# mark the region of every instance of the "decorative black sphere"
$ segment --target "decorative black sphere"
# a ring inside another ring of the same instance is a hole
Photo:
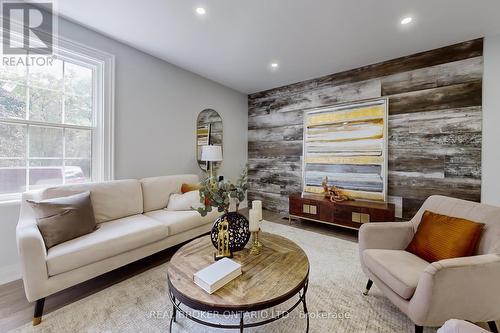
[[[249,240],[250,239],[249,222],[244,216],[236,212],[230,212],[219,217],[214,221],[211,233],[212,244],[217,248],[218,226],[223,219],[227,219],[229,226],[229,248],[231,252],[239,251],[243,249]]]

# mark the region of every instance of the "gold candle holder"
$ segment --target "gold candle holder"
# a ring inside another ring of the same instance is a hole
[[[259,231],[252,232],[252,245],[250,250],[250,254],[255,255],[259,255],[262,251],[263,244],[260,242],[258,238],[259,233],[260,229]]]

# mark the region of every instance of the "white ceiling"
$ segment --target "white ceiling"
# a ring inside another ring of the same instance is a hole
[[[500,0],[145,0],[59,0],[58,5],[59,14],[155,56],[244,93],[251,93],[316,77],[366,65],[487,35],[500,33]],[[405,15],[411,15],[414,19],[410,25],[402,27],[399,22]],[[193,11],[197,6],[205,6],[207,13],[202,19]],[[279,62],[280,68],[275,72],[269,71],[268,64],[273,61]]]

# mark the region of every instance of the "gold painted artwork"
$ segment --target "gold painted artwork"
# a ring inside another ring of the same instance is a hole
[[[370,165],[372,164],[377,165],[383,163],[383,158],[380,156],[346,156],[326,155],[321,156],[310,156],[306,157],[306,162],[309,163],[332,164],[342,164],[363,165]]]
[[[360,102],[312,110],[305,113],[304,154],[304,192],[319,194],[325,193],[325,186],[330,189],[334,187],[337,200],[356,199],[379,201],[385,201],[387,189],[386,169],[387,161],[386,135],[387,131],[387,102],[385,98],[364,102]]]
[[[315,115],[308,118],[307,125],[308,127],[329,124],[333,124],[337,123],[358,121],[365,120],[365,121],[377,119],[378,121],[384,117],[385,107],[379,106],[369,107],[343,110],[334,112],[331,112]]]

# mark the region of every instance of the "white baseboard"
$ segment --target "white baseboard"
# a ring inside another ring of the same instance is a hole
[[[0,267],[0,285],[20,279],[21,279],[21,275],[20,268],[18,264],[14,264],[12,265],[11,265]]]

